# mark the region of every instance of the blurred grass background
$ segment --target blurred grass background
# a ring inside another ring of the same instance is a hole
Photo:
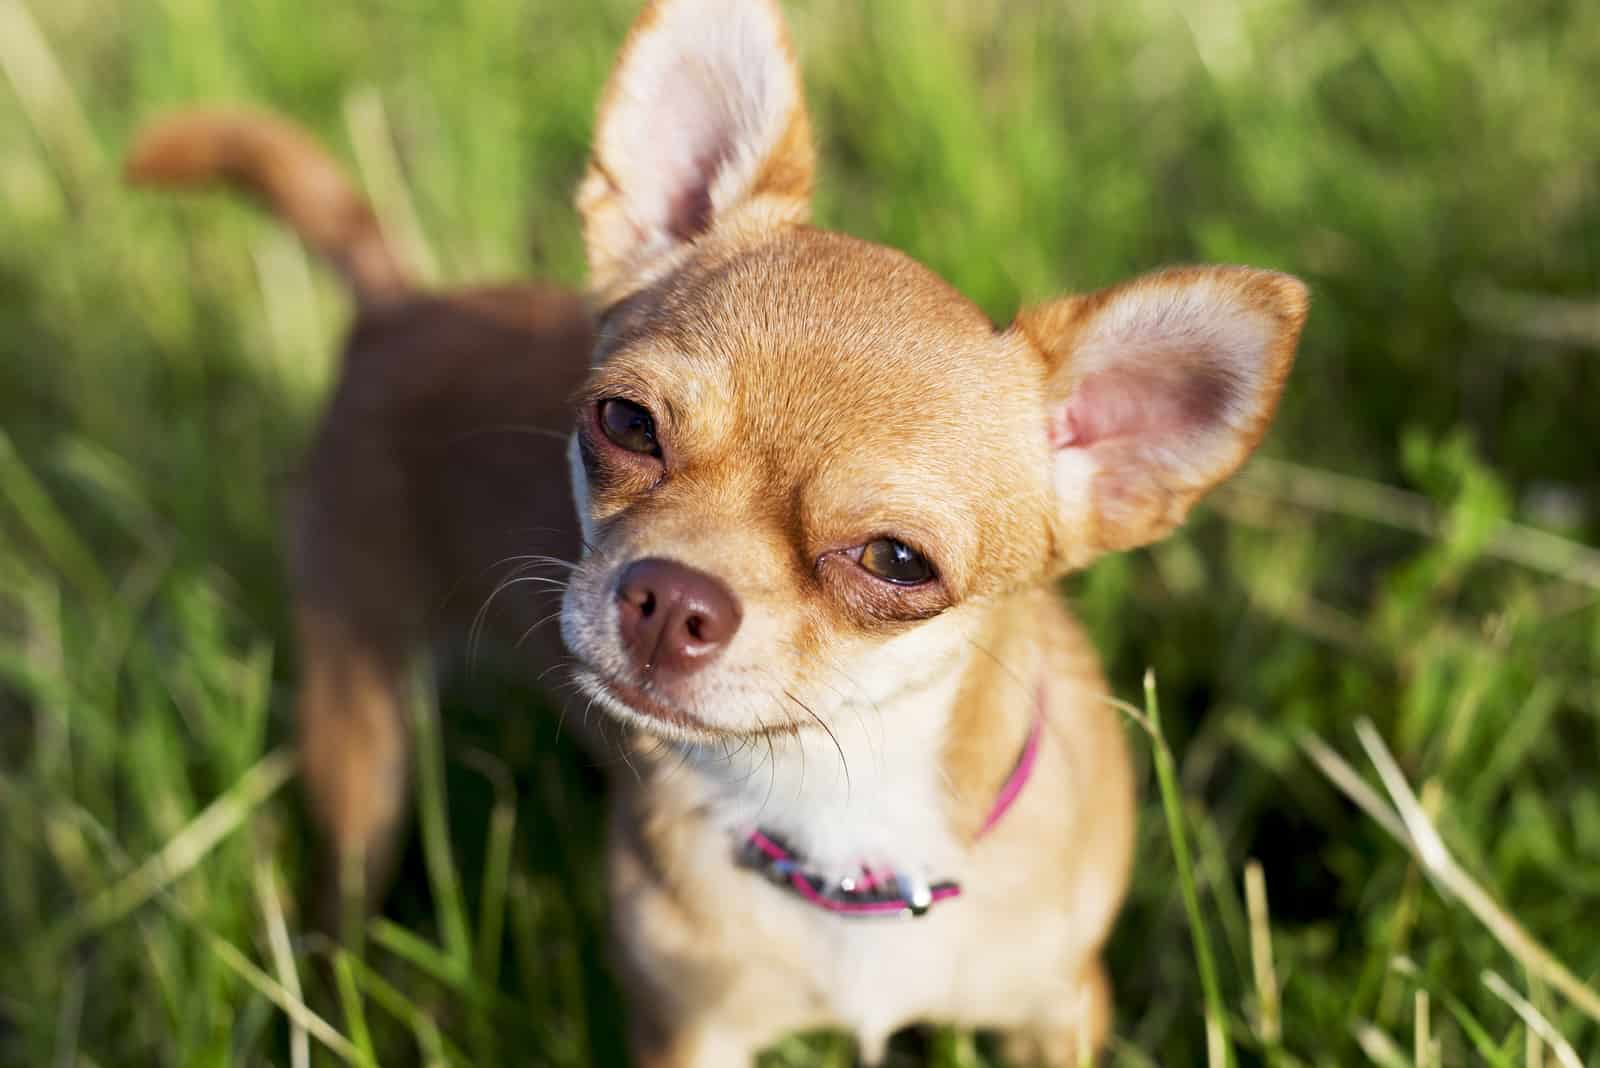
[[[1301,356],[1264,455],[1170,544],[1104,563],[1068,584],[1125,697],[1155,668],[1232,1050],[1240,1064],[1600,1064],[1600,1028],[1525,950],[1513,954],[1317,769],[1303,742],[1318,737],[1376,782],[1352,724],[1370,718],[1462,868],[1592,990],[1600,969],[1600,610],[1600,461],[1600,5],[1582,0],[1013,1],[809,0],[789,4],[821,143],[820,222],[901,247],[937,268],[1002,321],[1022,302],[1181,260],[1241,261],[1302,274],[1316,297]],[[306,1053],[356,1063],[616,1063],[620,1008],[605,970],[598,868],[598,778],[539,712],[538,697],[486,679],[448,686],[425,844],[360,956],[301,934],[294,898],[310,854],[283,755],[292,668],[275,516],[331,374],[348,305],[283,231],[225,196],[172,199],[122,189],[117,158],[140,120],[185,101],[250,100],[304,121],[353,166],[413,255],[440,282],[531,274],[580,281],[578,229],[569,205],[600,84],[634,10],[632,1],[0,0],[0,826],[0,1062],[20,1065],[301,1064]],[[1208,1056],[1200,982],[1167,825],[1149,776],[1136,885],[1109,955],[1120,996],[1113,1064],[1202,1065]],[[965,1035],[908,1037],[893,1056],[967,1068],[993,1056]],[[826,1037],[787,1043],[772,1055],[782,1065],[848,1064],[849,1046]],[[1253,858],[1264,873],[1269,911],[1249,907],[1243,874]],[[1270,913],[1273,981],[1262,968],[1259,921]]]

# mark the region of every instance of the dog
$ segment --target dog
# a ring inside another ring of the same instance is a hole
[[[375,905],[388,880],[408,805],[412,719],[409,712],[417,654],[440,634],[487,634],[501,642],[471,642],[471,654],[486,659],[509,650],[531,663],[560,663],[560,634],[544,620],[555,606],[550,561],[571,561],[580,548],[563,456],[571,429],[570,398],[582,383],[594,337],[591,316],[581,294],[553,286],[520,283],[427,294],[383,234],[372,210],[336,164],[305,132],[276,117],[235,109],[187,110],[154,122],[127,154],[126,177],[139,185],[184,186],[224,180],[258,196],[338,269],[357,301],[335,391],[296,483],[287,540],[299,662],[297,714],[301,782],[327,853],[316,912],[319,925],[336,928],[352,899],[358,910]]]
[[[1238,267],[1178,267],[1025,309],[999,329],[945,281],[897,251],[809,225],[813,145],[791,41],[775,0],[651,0],[635,22],[601,99],[591,158],[577,193],[590,273],[586,297],[535,288],[429,298],[413,295],[366,209],[297,136],[237,134],[232,156],[216,122],[159,127],[135,155],[134,175],[163,182],[228,175],[261,192],[350,277],[362,305],[341,384],[308,467],[311,490],[298,544],[304,769],[338,854],[378,864],[402,806],[405,758],[398,683],[436,597],[489,560],[563,552],[502,533],[522,524],[560,529],[546,509],[558,461],[547,437],[497,439],[484,463],[438,444],[491,427],[577,422],[565,453],[583,546],[561,584],[560,629],[586,709],[603,710],[629,760],[611,788],[608,854],[616,963],[630,1001],[631,1046],[641,1065],[742,1065],[783,1034],[824,1026],[851,1031],[870,1065],[899,1027],[926,1020],[1000,1032],[1011,1056],[1049,1065],[1081,1064],[1105,1042],[1113,1006],[1100,955],[1129,881],[1136,805],[1129,756],[1094,650],[1052,587],[1059,576],[1164,536],[1260,442],[1282,392],[1308,308],[1307,288],[1289,275]]]

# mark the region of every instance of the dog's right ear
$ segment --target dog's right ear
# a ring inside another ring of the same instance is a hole
[[[592,292],[606,306],[660,277],[699,236],[726,224],[759,227],[789,226],[808,220],[814,155],[802,91],[788,34],[775,0],[652,0],[636,21],[602,98],[593,148],[576,200],[583,221]]]

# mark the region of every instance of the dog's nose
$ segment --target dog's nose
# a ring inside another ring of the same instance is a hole
[[[635,561],[624,570],[616,587],[621,635],[637,669],[650,674],[680,676],[691,674],[710,660],[734,637],[743,615],[737,599],[724,583],[708,574],[666,559],[649,558]]]

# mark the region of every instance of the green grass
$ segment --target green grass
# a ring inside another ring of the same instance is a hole
[[[1242,261],[1301,273],[1316,296],[1301,356],[1263,459],[1162,548],[1101,563],[1066,589],[1103,648],[1117,691],[1136,700],[1147,666],[1161,682],[1162,718],[1141,712],[1146,799],[1134,889],[1109,954],[1120,1000],[1112,1064],[1196,1066],[1212,1055],[1241,1064],[1600,1064],[1600,1025],[1584,1008],[1600,978],[1600,555],[1584,546],[1600,537],[1600,5],[1580,0],[1444,4],[1309,0],[957,3],[951,0],[791,3],[822,147],[821,222],[906,248],[1005,318],[1017,304],[1182,259]],[[535,273],[577,282],[582,258],[568,196],[583,157],[594,100],[632,3],[253,0],[0,0],[0,968],[0,1063],[34,1065],[395,1063],[579,1065],[620,1060],[620,1002],[604,965],[597,781],[531,695],[493,678],[445,685],[418,833],[388,913],[351,947],[307,937],[295,902],[312,853],[284,758],[292,668],[276,515],[328,380],[348,306],[284,233],[226,197],[172,200],[121,188],[117,158],[136,124],[167,104],[252,99],[304,120],[353,164],[420,261],[442,281]],[[986,1043],[938,1032],[897,1044],[895,1055],[960,1068],[994,1063]],[[849,1063],[849,1047],[825,1036],[785,1042],[771,1057],[796,1068]]]

